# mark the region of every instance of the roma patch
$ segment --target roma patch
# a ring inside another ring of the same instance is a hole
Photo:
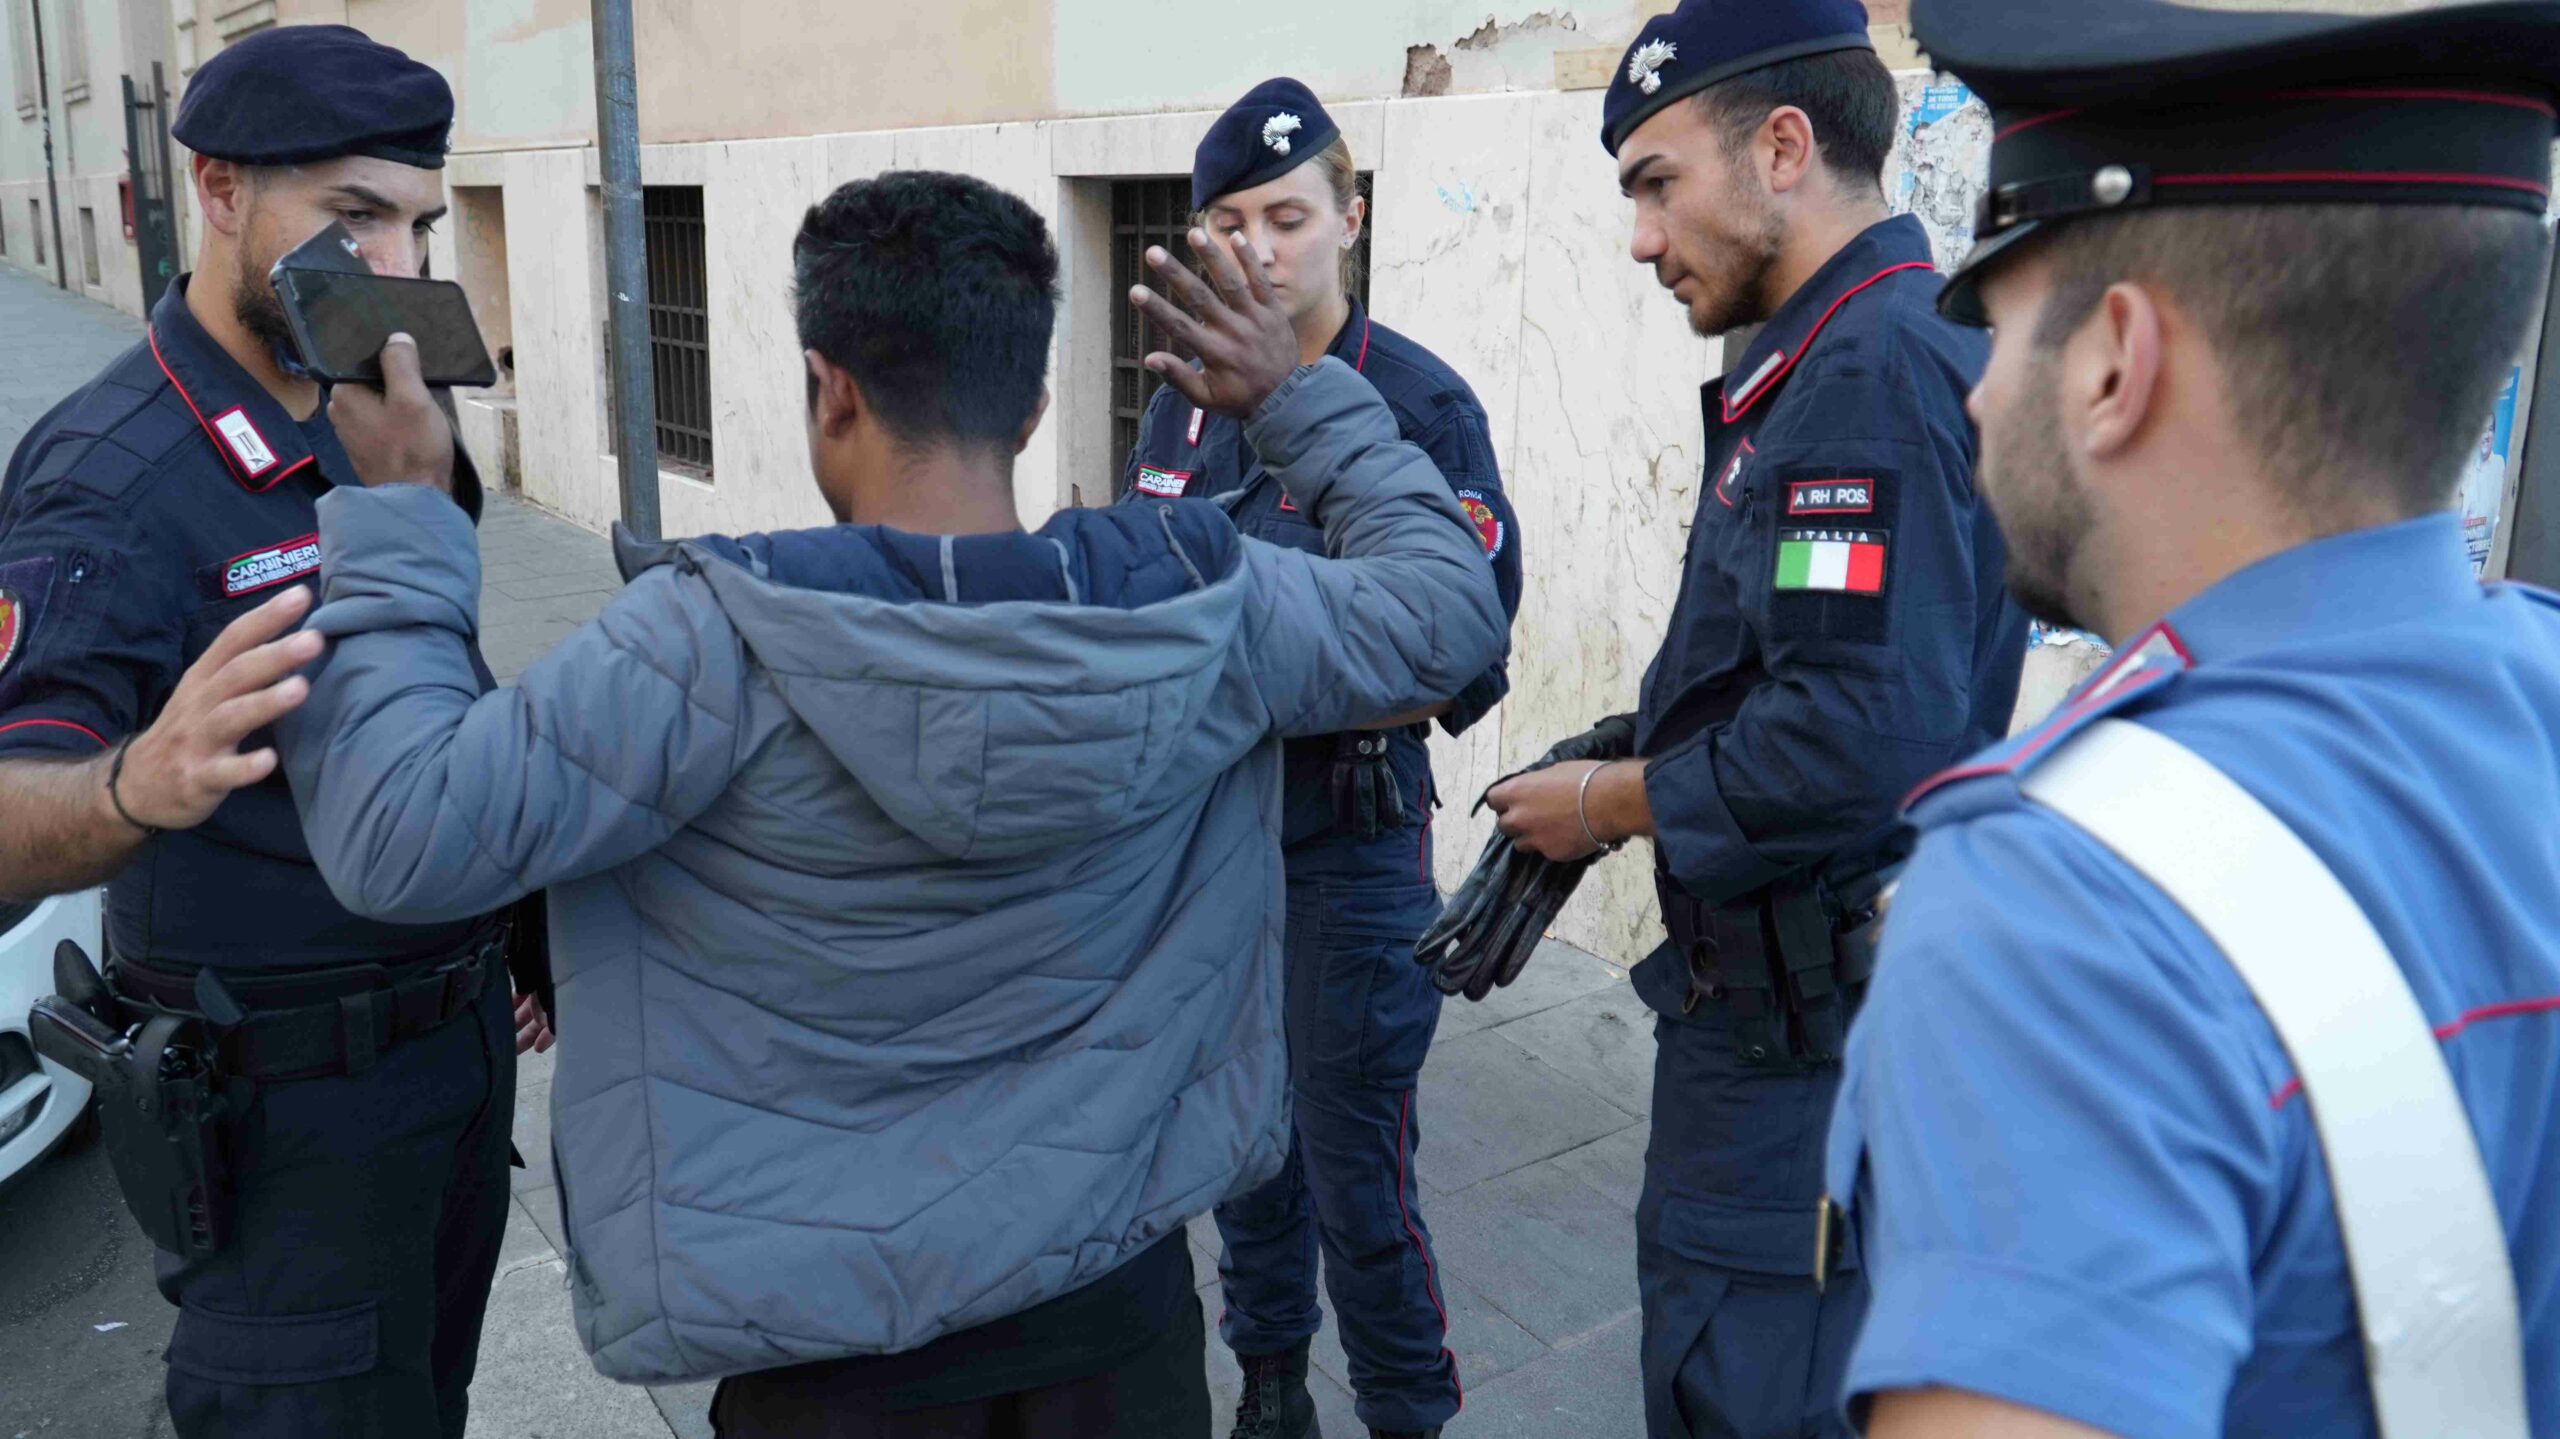
[[[1872,514],[1875,507],[1875,481],[1871,478],[1841,478],[1828,480],[1803,480],[1791,482],[1787,488],[1786,514],[1790,517],[1819,515]]]
[[[321,569],[321,551],[315,533],[269,545],[198,573],[208,599],[231,599],[279,585]]]
[[[0,588],[0,673],[4,673],[17,653],[26,625],[26,615],[17,597],[6,588]]]
[[[5,678],[16,658],[29,648],[49,592],[56,562],[52,556],[39,556],[0,565],[0,678]]]
[[[1463,488],[1456,493],[1460,507],[1479,533],[1486,556],[1491,558],[1499,555],[1507,540],[1506,526],[1483,492]]]
[[[1824,592],[1879,596],[1884,593],[1888,535],[1884,530],[1848,529],[1781,529],[1773,588],[1781,592]]]
[[[1181,497],[1195,472],[1172,471],[1143,466],[1137,472],[1134,486],[1137,491],[1152,496],[1166,498]]]

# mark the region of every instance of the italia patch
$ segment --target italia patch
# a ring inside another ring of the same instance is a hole
[[[1498,556],[1507,540],[1506,526],[1482,492],[1463,488],[1456,493],[1461,508],[1479,533],[1487,558]]]
[[[229,599],[267,589],[317,571],[321,566],[321,552],[315,532],[252,551],[203,572],[210,598]]]
[[[1875,481],[1870,478],[1842,478],[1830,480],[1805,480],[1791,482],[1787,488],[1786,514],[1791,517],[1821,515],[1872,514],[1875,506]]]
[[[1888,531],[1861,529],[1781,529],[1773,587],[1780,592],[1825,592],[1880,596],[1884,592]]]
[[[1139,492],[1152,496],[1167,498],[1180,497],[1185,491],[1195,472],[1172,471],[1143,466],[1137,472],[1135,487]]]

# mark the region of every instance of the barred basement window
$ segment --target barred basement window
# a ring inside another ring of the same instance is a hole
[[[1108,416],[1111,427],[1110,457],[1115,487],[1120,468],[1136,447],[1145,410],[1164,381],[1143,366],[1149,352],[1179,350],[1124,298],[1129,288],[1140,283],[1162,288],[1144,262],[1145,250],[1155,245],[1187,260],[1192,256],[1185,237],[1191,219],[1189,178],[1119,180],[1112,184],[1111,294],[1115,316],[1111,357],[1111,389]],[[1365,306],[1368,301],[1370,238],[1377,221],[1373,201],[1356,248],[1358,282],[1353,294]],[[1360,194],[1368,201],[1373,188],[1371,175],[1365,171],[1358,176]]]
[[[648,186],[643,195],[648,304],[657,412],[656,429],[662,464],[709,478],[714,467],[707,301],[706,227],[702,189],[697,186]]]

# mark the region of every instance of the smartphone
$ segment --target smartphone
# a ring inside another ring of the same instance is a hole
[[[324,382],[380,384],[379,354],[392,333],[407,333],[417,342],[424,381],[431,386],[487,387],[496,383],[496,371],[461,286],[448,281],[389,277],[340,269],[311,269],[280,265],[272,273],[275,291],[306,367]]]

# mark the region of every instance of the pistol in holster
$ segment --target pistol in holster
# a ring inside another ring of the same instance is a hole
[[[229,1238],[231,1212],[230,1117],[246,1103],[245,1085],[218,1074],[202,1021],[190,1016],[141,1010],[117,1000],[80,946],[66,939],[55,950],[56,994],[37,1001],[30,1012],[30,1036],[36,1051],[84,1078],[94,1087],[108,1156],[129,1209],[153,1243],[184,1258],[220,1251]]]
[[[1816,875],[1796,875],[1731,904],[1708,906],[1689,898],[1665,877],[1661,885],[1665,924],[1689,963],[1692,981],[1686,1009],[1708,999],[1725,1004],[1737,1056],[1749,1067],[1787,1072],[1840,1062],[1847,1032],[1873,972],[1877,932],[1875,902],[1893,873],[1888,869],[1837,889]]]

